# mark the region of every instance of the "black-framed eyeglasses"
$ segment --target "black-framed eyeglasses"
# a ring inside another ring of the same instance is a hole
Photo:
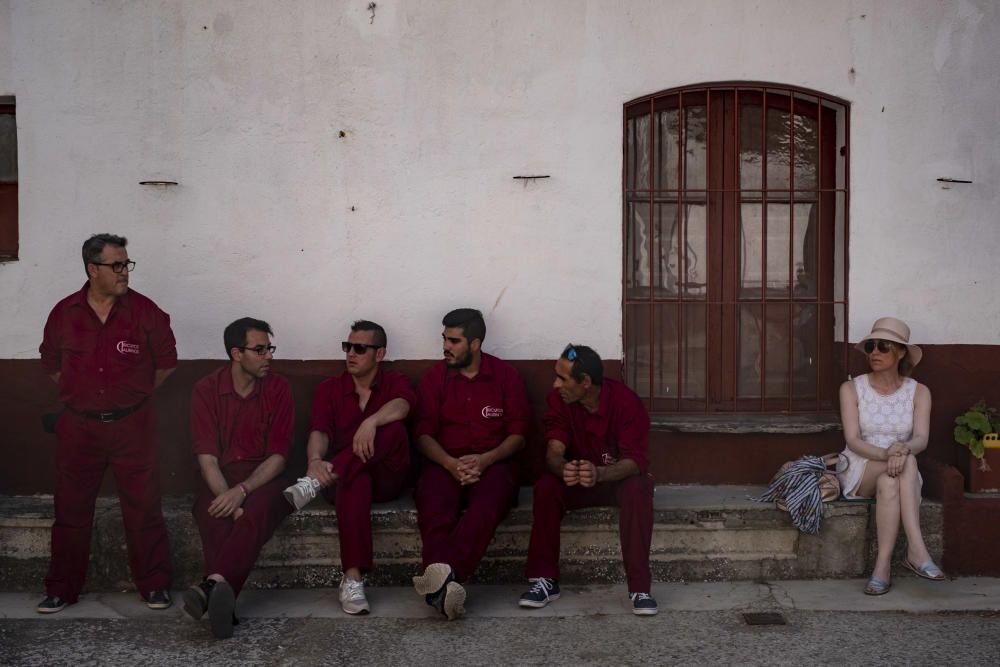
[[[353,343],[344,340],[341,345],[343,352],[348,353],[352,348],[355,354],[361,355],[366,353],[368,349],[378,349],[385,346],[375,344]]]
[[[135,270],[136,262],[131,260],[129,260],[124,262],[118,261],[110,263],[90,262],[92,264],[99,266],[106,266],[110,267],[114,273],[119,274],[126,270],[130,273]]]
[[[259,356],[263,357],[269,352],[273,355],[276,351],[276,346],[272,345],[259,345],[254,347],[249,347],[243,346],[236,348],[242,351],[251,351]]]
[[[877,347],[878,351],[882,353],[887,353],[894,349],[896,344],[892,341],[881,339],[870,339],[865,342],[863,348],[866,354],[872,354]]]
[[[575,361],[577,358],[577,351],[571,342],[570,344],[567,344],[563,351],[561,356],[565,358],[570,361]]]

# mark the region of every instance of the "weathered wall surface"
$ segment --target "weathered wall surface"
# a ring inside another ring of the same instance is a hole
[[[348,321],[364,315],[389,327],[393,359],[436,359],[441,313],[457,305],[477,305],[489,315],[488,349],[508,359],[550,359],[570,338],[590,343],[611,360],[621,356],[621,104],[672,86],[723,80],[771,81],[816,89],[851,101],[850,339],[860,338],[879,315],[892,313],[909,321],[919,342],[1000,344],[1000,305],[994,285],[1000,157],[1000,10],[993,1],[655,2],[379,1],[373,17],[365,2],[36,2],[0,0],[0,93],[18,96],[21,260],[0,266],[0,359],[36,358],[43,320],[54,302],[84,282],[78,246],[93,231],[112,231],[129,236],[131,254],[139,264],[132,283],[171,312],[183,359],[219,358],[221,328],[235,317],[252,314],[272,321],[284,359],[330,359]],[[549,174],[552,178],[527,184],[511,179],[519,174]],[[965,178],[974,183],[943,188],[937,177]],[[177,180],[176,188],[138,186],[151,179]]]

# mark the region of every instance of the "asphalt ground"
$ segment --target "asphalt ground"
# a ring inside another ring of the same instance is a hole
[[[177,603],[169,611],[148,611],[134,593],[90,595],[58,614],[42,617],[33,610],[41,596],[0,592],[0,665],[333,665],[365,663],[379,665],[507,665],[556,664],[579,665],[1000,665],[1000,580],[971,578],[938,583],[898,577],[890,594],[875,599],[861,594],[861,580],[660,584],[654,587],[661,613],[651,618],[631,615],[622,586],[573,587],[543,610],[522,610],[515,605],[521,587],[471,586],[466,619],[450,622],[437,616],[409,588],[368,589],[373,614],[350,618],[340,611],[335,590],[246,591],[239,602],[240,623],[232,640],[213,639],[206,624],[188,618]],[[748,626],[744,613],[777,612],[785,625]]]

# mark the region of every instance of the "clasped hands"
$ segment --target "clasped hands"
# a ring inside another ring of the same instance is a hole
[[[891,477],[895,477],[902,473],[906,464],[907,458],[911,453],[910,449],[906,444],[898,442],[893,442],[887,450],[887,474]]]
[[[572,460],[566,462],[563,468],[563,481],[568,486],[573,486],[578,484],[583,487],[590,488],[596,485],[600,481],[599,476],[599,470],[591,461],[585,460]]]
[[[238,484],[228,489],[214,498],[207,510],[210,516],[217,519],[229,517],[235,521],[243,515],[244,511],[242,505],[246,497]]]
[[[479,481],[482,474],[489,465],[483,461],[481,454],[468,454],[454,459],[455,467],[451,472],[453,476],[462,486],[473,484]]]

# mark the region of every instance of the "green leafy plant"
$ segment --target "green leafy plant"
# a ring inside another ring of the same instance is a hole
[[[956,442],[968,448],[973,456],[980,460],[980,470],[985,472],[991,470],[984,457],[983,436],[988,433],[995,433],[1000,431],[1000,413],[994,408],[988,406],[981,400],[960,416],[956,417],[953,434]]]

